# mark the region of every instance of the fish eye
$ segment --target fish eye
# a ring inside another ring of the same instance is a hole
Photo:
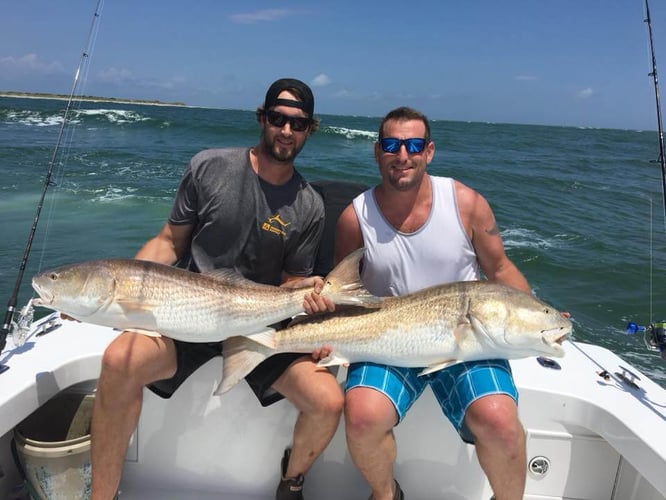
[[[50,275],[51,280],[57,280],[58,278],[58,274],[54,272],[53,271]]]

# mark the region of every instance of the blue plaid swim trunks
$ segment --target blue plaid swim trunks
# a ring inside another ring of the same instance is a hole
[[[422,376],[417,375],[423,370],[419,368],[405,368],[368,363],[356,363],[349,366],[346,385],[346,391],[356,387],[365,387],[372,388],[384,394],[393,404],[398,415],[398,422],[402,421],[409,409],[429,384],[445,415],[454,426],[463,440],[468,443],[473,443],[473,436],[464,423],[465,412],[471,403],[484,396],[495,394],[506,394],[518,402],[518,393],[513,380],[509,363],[503,359],[494,359],[459,363],[442,370]]]

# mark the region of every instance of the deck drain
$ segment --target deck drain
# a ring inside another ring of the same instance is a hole
[[[550,462],[548,458],[542,456],[538,456],[533,458],[529,462],[528,469],[533,475],[538,477],[542,477],[546,475],[550,467]]]

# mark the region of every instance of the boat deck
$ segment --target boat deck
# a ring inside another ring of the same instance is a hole
[[[666,499],[666,440],[662,438],[666,420],[666,391],[609,351],[594,345],[566,342],[566,357],[557,360],[562,369],[543,368],[534,357],[511,362],[520,395],[520,414],[528,434],[528,458],[530,468],[525,499]],[[209,361],[167,401],[146,390],[142,418],[129,448],[121,489],[121,499],[191,499],[220,498],[247,500],[272,497],[278,478],[278,463],[285,447],[289,445],[296,411],[285,401],[262,409],[249,389],[241,383],[223,397],[211,396],[221,377],[222,357]],[[60,391],[76,386],[80,390],[93,388],[104,348],[117,334],[115,330],[67,321],[61,328],[41,337],[31,336],[22,348],[7,347],[0,361],[11,368],[0,376],[0,446],[6,451],[14,426]],[[474,446],[463,444],[439,409],[430,391],[426,391],[397,430],[398,456],[394,471],[409,499],[488,499],[492,493],[475,457]],[[367,497],[369,491],[347,454],[342,423],[335,437],[306,478],[305,496],[320,500]],[[0,493],[5,493],[18,480],[9,454],[4,450],[0,455],[4,478],[0,473]],[[635,387],[615,375],[629,367],[640,379]],[[610,374],[607,380],[598,374],[605,370]],[[544,474],[537,474],[546,464],[549,470]]]

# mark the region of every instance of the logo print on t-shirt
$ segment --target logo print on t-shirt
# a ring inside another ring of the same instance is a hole
[[[267,219],[267,221],[262,224],[262,229],[279,235],[286,236],[286,233],[283,228],[285,228],[292,223],[284,222],[281,218],[279,214],[275,214]]]

